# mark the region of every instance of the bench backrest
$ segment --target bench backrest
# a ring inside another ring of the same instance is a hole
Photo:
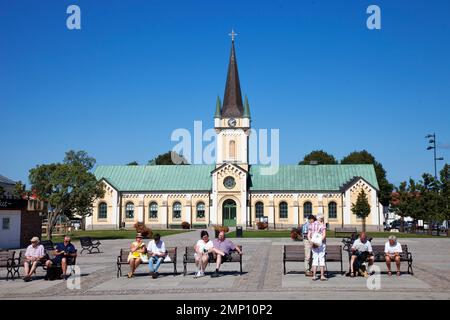
[[[79,240],[81,245],[84,246],[90,246],[92,245],[92,241],[91,237],[80,237]]]
[[[50,240],[44,240],[39,244],[43,245],[45,250],[49,251],[53,251],[55,248],[55,247],[54,243]]]
[[[284,256],[286,259],[303,260],[305,259],[305,249],[303,245],[285,245],[284,248]]]
[[[10,251],[0,251],[0,267],[6,267],[11,264],[12,264],[14,258],[15,252],[14,250]]]
[[[357,233],[357,229],[355,228],[345,227],[343,228],[335,228],[334,232],[337,233]]]
[[[195,262],[195,256],[194,258],[195,252],[195,250],[193,246],[190,246],[185,248],[185,252],[184,257],[185,261],[190,262]],[[227,262],[237,262],[241,261],[241,255],[235,250],[236,251],[231,251],[230,254],[231,259]],[[240,245],[236,246],[239,247],[242,251],[242,246]]]
[[[338,245],[327,245],[326,248],[326,257],[327,261],[341,261],[342,259],[342,246]]]
[[[166,248],[166,252],[167,252],[171,260],[171,262],[175,263],[176,262],[177,254],[177,247],[170,247]],[[128,248],[121,248],[120,250],[119,257],[121,262],[127,262],[128,256],[131,250]]]

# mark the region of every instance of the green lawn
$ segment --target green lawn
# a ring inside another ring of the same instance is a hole
[[[290,238],[290,230],[243,230],[243,238]],[[401,233],[379,232],[367,232],[368,237],[379,238],[387,238],[391,235],[395,235],[398,238],[437,238],[437,236],[433,236],[425,234]],[[327,238],[334,238],[334,231],[327,231]],[[227,237],[232,238],[236,238],[236,232],[231,232],[227,234]],[[341,235],[337,238],[343,238]],[[440,238],[445,238],[444,236],[440,236]]]
[[[87,236],[97,239],[134,239],[136,234],[136,230],[93,230],[91,231],[75,231],[69,234],[73,240],[78,240],[80,237]],[[152,230],[153,234],[158,233],[163,237],[170,235],[191,231],[192,230]],[[62,242],[62,236],[54,236],[52,240],[54,242]],[[45,237],[42,238],[45,240]]]

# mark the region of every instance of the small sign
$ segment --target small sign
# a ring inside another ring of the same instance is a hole
[[[0,197],[0,210],[5,209],[22,209],[27,207],[27,200],[17,199],[1,199]]]

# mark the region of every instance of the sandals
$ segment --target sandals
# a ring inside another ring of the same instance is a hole
[[[134,276],[133,273],[129,272],[127,275],[128,278],[132,278]]]
[[[397,276],[401,276],[401,272],[399,271],[397,271]]]
[[[392,272],[390,271],[388,271],[388,276],[392,276]]]
[[[329,280],[325,277],[321,277],[320,280],[322,281],[326,281]]]

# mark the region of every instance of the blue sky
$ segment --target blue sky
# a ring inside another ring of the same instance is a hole
[[[388,172],[388,178],[395,183],[433,171],[432,153],[426,150],[425,134],[435,131],[438,135],[439,155],[450,161],[450,2],[446,0],[426,1],[389,0],[307,1],[244,1],[226,0],[166,1],[154,0],[128,1],[56,0],[50,1],[0,0],[0,103],[2,147],[0,153],[0,174],[15,180],[27,181],[28,170],[38,164],[61,161],[68,149],[85,150],[96,158],[98,164],[125,164],[134,160],[143,163],[175,146],[169,137],[175,128],[193,129],[193,120],[202,120],[204,128],[212,126],[217,94],[223,96],[230,45],[228,34],[233,27],[238,34],[236,48],[242,90],[249,98],[254,128],[280,128],[280,161],[285,164],[296,163],[307,153],[315,149],[324,149],[340,159],[351,151],[365,149],[374,154]],[[373,32],[366,28],[366,8],[372,4],[380,5],[382,12],[382,30]],[[81,30],[67,30],[66,25],[66,9],[72,3],[81,7]]]

